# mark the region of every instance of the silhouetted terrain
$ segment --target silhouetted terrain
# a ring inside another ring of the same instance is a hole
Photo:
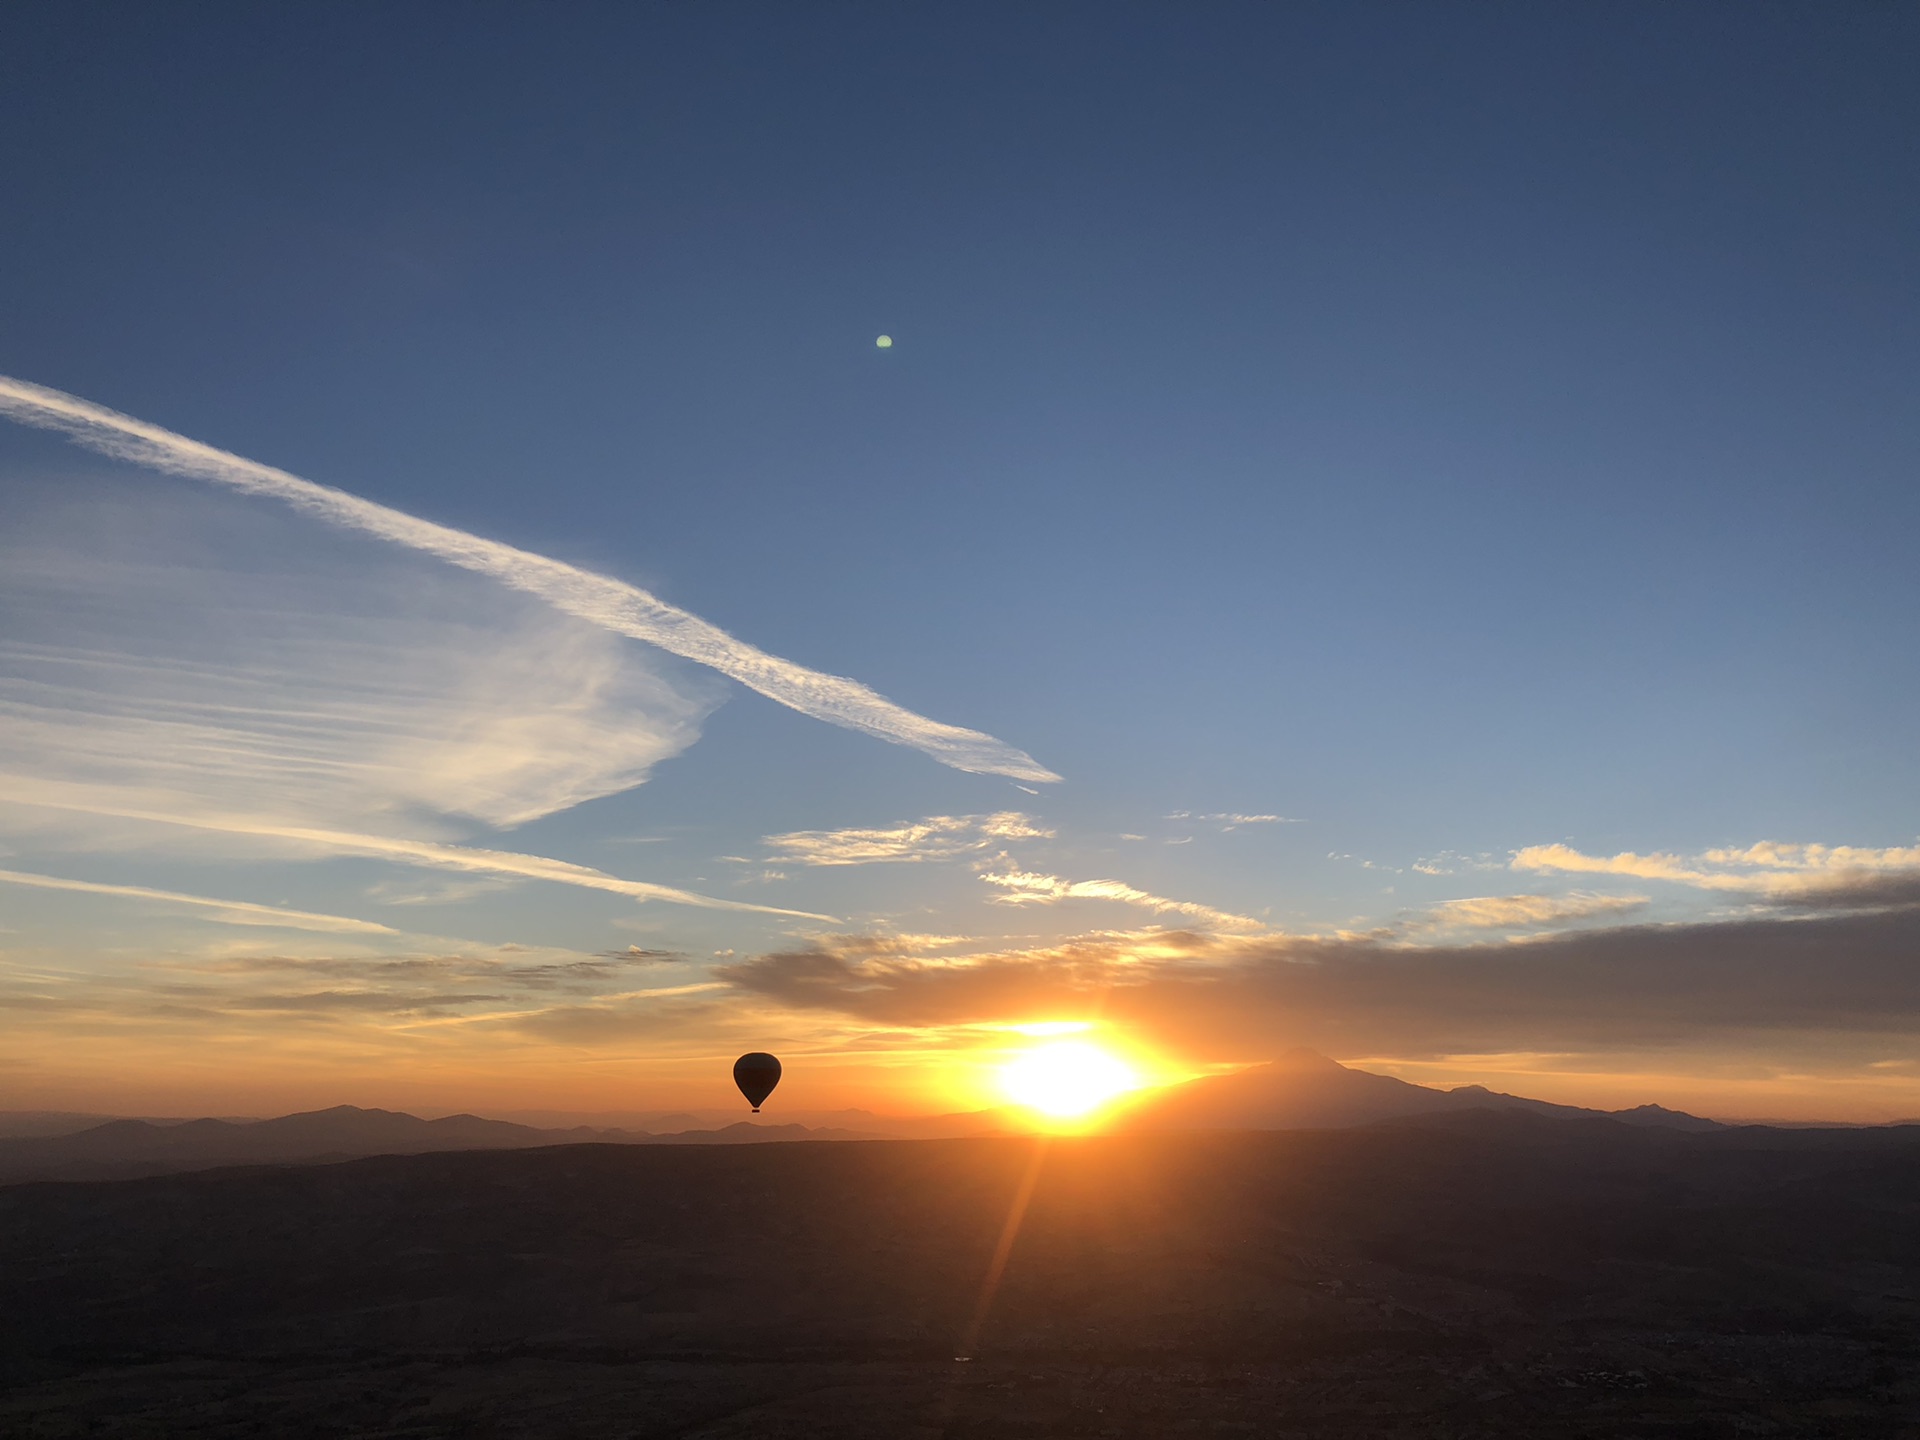
[[[479,1149],[515,1149],[589,1142],[672,1144],[751,1143],[793,1140],[843,1140],[875,1137],[850,1130],[742,1122],[712,1130],[660,1134],[581,1127],[564,1130],[542,1129],[464,1114],[427,1121],[405,1113],[341,1106],[261,1121],[238,1122],[210,1119],[171,1123],[132,1119],[113,1120],[71,1133],[0,1139],[0,1184],[49,1179],[120,1179],[244,1163],[316,1163],[385,1154],[416,1154]]]
[[[1920,1131],[1698,1132],[1473,1109],[1347,1130],[740,1146],[595,1145],[370,1159],[332,1166],[215,1171],[106,1184],[34,1184],[0,1190],[0,1435],[779,1436],[1297,1435],[1302,1437],[1913,1435],[1920,1420]],[[1032,1197],[999,1290],[976,1336],[984,1276],[1015,1199],[1032,1176]]]
[[[42,1111],[0,1111],[0,1139],[62,1135],[74,1133],[122,1117],[76,1112]]]
[[[16,1136],[0,1136],[0,1184],[49,1179],[120,1179],[244,1163],[315,1163],[380,1155],[594,1143],[698,1144],[890,1138],[955,1138],[1004,1132],[1009,1127],[1001,1111],[907,1118],[843,1112],[857,1126],[738,1122],[700,1130],[696,1115],[662,1117],[693,1123],[669,1132],[583,1126],[544,1128],[462,1114],[428,1121],[403,1113],[342,1106],[260,1121],[197,1120],[183,1122],[75,1117],[69,1126],[45,1112],[16,1112]],[[1609,1115],[1626,1123],[1699,1130],[1720,1129],[1716,1122],[1650,1105],[1616,1113],[1587,1110],[1465,1086],[1447,1092],[1345,1067],[1310,1050],[1295,1050],[1268,1065],[1150,1093],[1121,1117],[1119,1126],[1141,1130],[1341,1128],[1386,1119],[1494,1108],[1569,1118]]]
[[[1515,1096],[1472,1085],[1440,1090],[1340,1065],[1319,1053],[1302,1048],[1291,1050],[1274,1061],[1231,1074],[1205,1078],[1147,1094],[1125,1115],[1124,1126],[1137,1129],[1284,1129],[1344,1127],[1388,1119],[1486,1109],[1515,1110],[1562,1118],[1610,1117],[1625,1123],[1688,1130],[1720,1129],[1718,1122],[1649,1104],[1622,1111],[1606,1112]]]

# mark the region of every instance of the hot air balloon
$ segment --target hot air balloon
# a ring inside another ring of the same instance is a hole
[[[763,1052],[752,1052],[742,1056],[734,1063],[733,1074],[736,1085],[751,1104],[754,1113],[759,1113],[761,1104],[776,1087],[781,1077],[782,1068],[778,1058]]]

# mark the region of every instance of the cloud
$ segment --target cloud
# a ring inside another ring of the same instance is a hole
[[[724,1039],[734,1027],[728,1006],[714,999],[726,987],[716,982],[600,999],[575,1005],[535,1007],[515,1012],[467,1017],[460,1024],[488,1031],[505,1030],[539,1041],[573,1046],[630,1045],[645,1040],[649,1054],[656,1056],[680,1050],[710,1048],[719,1040],[723,1049],[734,1050]]]
[[[715,973],[735,986],[790,1006],[831,1011],[890,1027],[922,1027],[1100,1016],[1123,1031],[1200,1060],[1256,1060],[1298,1043],[1336,1054],[1404,1056],[1517,1052],[1739,1051],[1764,1061],[1829,1040],[1857,1055],[1877,1046],[1880,1058],[1920,1055],[1920,909],[1804,918],[1765,917],[1729,922],[1578,930],[1531,941],[1409,946],[1365,939],[1212,935],[1181,931],[1096,933],[1055,945],[936,955],[865,951],[832,940],[723,967]]]
[[[24,485],[6,491],[0,530],[0,801],[51,786],[73,814],[138,810],[190,821],[239,816],[256,825],[451,836],[469,820],[512,826],[641,784],[654,765],[687,749],[722,693],[713,677],[476,578],[218,495],[166,494],[103,481],[39,493]],[[109,825],[93,825],[90,848],[117,843]],[[0,823],[17,831],[45,821],[11,812]]]
[[[0,883],[53,890],[148,900],[207,910],[213,920],[226,924],[272,926],[327,932],[397,934],[391,927],[360,919],[128,885],[91,882],[9,870],[0,870]]]
[[[852,679],[817,672],[768,654],[633,585],[432,522],[228,453],[70,395],[19,380],[0,377],[0,412],[21,423],[56,431],[116,459],[278,500],[327,523],[422,552],[540,598],[568,614],[710,667],[783,705],[834,724],[918,749],[955,768],[1041,783],[1060,779],[1026,754],[991,736],[935,721],[906,710]]]
[[[1024,813],[1009,811],[986,815],[934,816],[888,828],[801,831],[764,837],[763,842],[779,861],[812,866],[840,866],[877,863],[914,863],[951,859],[978,853],[1008,839],[1053,838],[1054,831],[1039,827]]]
[[[1435,855],[1416,859],[1411,867],[1417,873],[1438,877],[1452,875],[1462,870],[1475,871],[1495,871],[1507,868],[1507,864],[1488,853],[1469,855],[1450,850],[1443,850]]]
[[[456,952],[383,955],[248,953],[208,956],[156,955],[128,967],[101,966],[97,960],[77,971],[48,966],[30,975],[16,966],[0,966],[0,1032],[15,1042],[53,1037],[108,1033],[259,1035],[285,1036],[277,1021],[296,1018],[308,1029],[331,1027],[361,1051],[396,1036],[465,1025],[516,1028],[546,1013],[612,1008],[658,1021],[682,997],[725,989],[712,981],[633,989],[634,970],[662,962],[628,955],[586,956],[563,950],[520,951],[518,947],[496,946]],[[47,1024],[51,1017],[65,1017],[58,1029]],[[5,1019],[31,1013],[35,1020]]]
[[[623,964],[638,965],[655,965],[680,963],[690,959],[685,953],[677,951],[649,949],[636,945],[629,945],[616,950],[598,952],[598,958]]]
[[[1417,924],[1425,928],[1516,928],[1544,926],[1601,915],[1614,915],[1644,907],[1649,901],[1645,896],[1610,896],[1576,891],[1563,897],[1531,894],[1465,898],[1439,903],[1428,908]]]
[[[513,888],[515,881],[505,876],[467,881],[421,882],[382,882],[368,888],[368,898],[387,906],[417,906],[458,904],[485,895],[501,893]]]
[[[1009,905],[1039,905],[1079,899],[1116,901],[1164,914],[1178,914],[1220,930],[1240,931],[1265,929],[1263,922],[1192,902],[1179,901],[1151,894],[1114,879],[1072,881],[1058,876],[1013,870],[982,874],[983,881],[1009,892],[994,899],[994,903]]]
[[[222,996],[220,1004],[225,1011],[249,1011],[276,1015],[385,1014],[405,1015],[456,1011],[464,1007],[504,1000],[504,996],[479,993],[442,994],[428,990],[399,990],[385,989],[300,991]]]
[[[0,772],[26,773],[112,793],[170,797],[162,809],[246,809],[367,828],[414,827],[421,815],[460,816],[508,827],[640,784],[654,765],[691,745],[714,699],[576,624],[547,621],[514,606],[488,606],[457,620],[443,610],[466,599],[348,564],[326,578],[309,570],[305,595],[268,577],[73,564],[55,585],[37,584],[18,533],[0,544],[0,598],[10,618],[0,650]]]
[[[83,798],[63,798],[58,788],[23,777],[8,777],[17,788],[5,798],[9,803],[216,832],[223,835],[284,842],[299,853],[373,856],[439,869],[547,881],[616,894],[642,901],[659,900],[700,908],[768,914],[832,922],[832,916],[721,899],[669,886],[620,878],[586,866],[536,855],[389,836],[336,831],[307,826],[264,823],[241,816],[184,816],[130,808],[100,809]]]
[[[812,912],[748,905],[511,850],[454,844],[470,821],[511,826],[631,787],[696,740],[720,686],[691,668],[481,580],[349,537],[334,537],[217,495],[158,496],[70,486],[37,504],[25,488],[8,493],[0,533],[0,836],[45,851],[153,850],[219,861],[356,854],[500,882],[533,878],[650,900],[824,920]],[[468,890],[374,892],[391,903],[454,903],[475,893]]]
[[[585,956],[565,950],[541,950],[530,955],[510,946],[495,946],[481,951],[372,957],[257,955],[251,954],[173,963],[169,973],[211,977],[226,983],[266,978],[271,985],[288,975],[339,982],[335,987],[362,990],[392,987],[419,989],[430,987],[444,997],[460,994],[471,1000],[498,1001],[501,993],[475,994],[472,987],[518,995],[600,993],[631,984],[632,971],[686,959],[677,953],[649,951],[637,947]],[[627,995],[657,992],[622,990]]]
[[[1516,852],[1511,863],[1514,870],[1617,875],[1676,883],[1707,890],[1751,894],[1778,904],[1807,908],[1847,908],[1920,902],[1920,845],[1883,848],[1786,843],[1765,841],[1741,849],[1715,848],[1687,857],[1666,853],[1621,852],[1612,856],[1590,856],[1563,844],[1528,847]]]
[[[1859,873],[1825,884],[1810,885],[1803,889],[1779,889],[1768,894],[1769,903],[1777,908],[1818,912],[1920,905],[1920,871],[1889,871],[1881,873]]]
[[[1221,812],[1200,814],[1184,811],[1170,813],[1166,818],[1170,820],[1188,820],[1222,825],[1226,831],[1248,825],[1304,823],[1298,819],[1274,814],[1253,814],[1234,812]]]

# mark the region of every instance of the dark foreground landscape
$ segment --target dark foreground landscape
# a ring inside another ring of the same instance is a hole
[[[695,1147],[603,1145],[375,1158],[334,1165],[213,1171],[109,1183],[19,1185],[0,1191],[0,1431],[7,1437],[241,1435],[760,1437],[1037,1436],[1913,1436],[1920,1433],[1920,1131],[1677,1130],[1477,1111],[1342,1131]],[[1031,1202],[994,1301],[976,1332],[982,1289],[1009,1213],[1038,1161]]]

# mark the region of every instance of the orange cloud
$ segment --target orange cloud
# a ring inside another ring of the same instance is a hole
[[[1617,875],[1670,882],[1708,890],[1750,894],[1775,902],[1803,906],[1841,908],[1920,901],[1920,845],[1883,848],[1762,842],[1740,849],[1716,848],[1688,858],[1669,853],[1621,852],[1612,856],[1590,856],[1563,844],[1527,847],[1514,854],[1513,870]]]

